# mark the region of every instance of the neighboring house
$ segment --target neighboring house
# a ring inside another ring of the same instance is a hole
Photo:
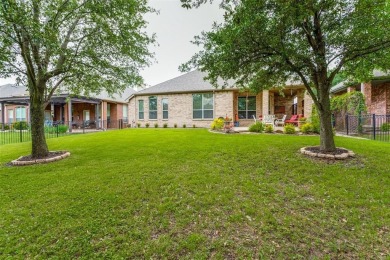
[[[69,125],[69,129],[85,127],[96,128],[117,128],[119,122],[127,124],[128,120],[128,107],[125,101],[125,97],[132,95],[135,91],[131,89],[127,89],[120,95],[116,94],[111,97],[106,93],[99,94],[92,97],[80,96],[73,96],[65,93],[52,96],[51,100],[45,109],[45,124],[59,123]],[[26,87],[18,86],[7,84],[0,87],[0,123],[7,124],[19,121],[30,121],[30,111],[29,107],[30,103],[29,95]]]
[[[390,115],[390,73],[386,73],[379,71],[374,71],[374,75],[370,82],[363,83],[349,84],[342,82],[333,87],[332,87],[330,91],[331,95],[340,95],[348,92],[355,91],[361,91],[365,97],[365,101],[367,108],[369,114],[386,115]]]
[[[142,127],[148,122],[153,128],[153,124],[157,123],[161,126],[165,123],[172,127],[176,124],[181,128],[184,124],[188,127],[209,127],[214,118],[223,117],[228,117],[238,121],[241,126],[247,126],[254,123],[253,117],[259,118],[259,116],[273,114],[280,118],[285,114],[289,117],[294,114],[302,114],[308,117],[311,114],[312,102],[311,98],[305,94],[305,87],[301,84],[289,84],[282,90],[277,89],[265,90],[258,94],[254,94],[249,92],[243,92],[236,88],[216,89],[208,82],[203,79],[207,74],[196,70],[183,75],[135,93],[129,97],[129,120],[135,123],[141,123]]]

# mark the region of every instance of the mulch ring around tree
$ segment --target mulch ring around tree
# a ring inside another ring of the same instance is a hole
[[[60,160],[70,156],[70,152],[66,151],[50,151],[48,155],[49,156],[47,156],[43,158],[34,158],[33,159],[31,155],[26,156],[22,156],[17,159],[10,162],[9,165],[14,166],[23,166],[37,164],[48,163]]]
[[[301,153],[308,156],[313,157],[324,159],[337,160],[343,160],[347,159],[351,157],[355,157],[355,153],[352,151],[341,147],[337,147],[335,151],[331,152],[325,152],[321,151],[319,146],[312,146],[310,147],[304,147],[300,149]]]

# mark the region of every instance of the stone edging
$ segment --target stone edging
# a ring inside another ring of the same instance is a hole
[[[11,165],[18,166],[23,166],[35,164],[46,163],[57,161],[65,158],[70,156],[70,152],[65,152],[64,154],[49,158],[45,159],[38,159],[27,161],[19,161],[20,159],[24,157],[25,156],[22,156],[15,160],[11,161]]]
[[[310,147],[304,147],[300,149],[300,153],[312,157],[322,158],[326,159],[341,160],[346,159],[350,157],[355,157],[355,153],[353,151],[340,147],[337,148],[342,149],[343,149],[347,151],[347,152],[340,154],[335,155],[322,153],[314,153],[308,150],[305,149]]]

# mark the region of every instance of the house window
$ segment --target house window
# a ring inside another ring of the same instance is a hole
[[[163,119],[168,119],[168,100],[167,98],[163,98],[162,101],[162,111]]]
[[[107,120],[109,123],[110,119],[111,109],[111,105],[109,104],[107,104]]]
[[[252,96],[248,97],[238,97],[238,113],[239,119],[253,119],[253,116],[257,117],[256,116],[256,98],[255,96]]]
[[[153,96],[149,97],[149,119],[157,119],[157,98],[156,96]]]
[[[26,108],[24,107],[17,107],[16,110],[16,121],[27,121],[26,116]]]
[[[89,121],[90,119],[90,111],[88,110],[84,110],[83,113],[83,120],[85,121]]]
[[[126,123],[128,122],[128,105],[123,105],[122,108],[123,121]]]
[[[214,100],[212,92],[208,94],[193,94],[193,118],[196,119],[212,119],[213,117]]]
[[[144,100],[139,100],[138,103],[139,112],[138,119],[144,119]]]
[[[11,108],[9,111],[8,109],[8,123],[13,123],[14,119],[14,112]]]

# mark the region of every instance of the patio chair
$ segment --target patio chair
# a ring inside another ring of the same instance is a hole
[[[275,124],[275,115],[264,115],[262,119],[263,124],[266,125],[272,125],[274,128]]]
[[[297,125],[298,123],[298,115],[292,115],[292,116],[289,120],[285,120],[285,123]]]
[[[282,119],[276,119],[275,122],[275,126],[280,126],[278,125],[284,126],[285,124],[285,122],[287,115],[283,115]]]

